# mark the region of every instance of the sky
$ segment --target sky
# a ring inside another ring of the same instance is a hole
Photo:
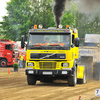
[[[6,2],[9,2],[11,0],[0,0],[0,21],[3,21],[2,16],[8,15],[7,14],[7,10],[5,9],[7,5]]]

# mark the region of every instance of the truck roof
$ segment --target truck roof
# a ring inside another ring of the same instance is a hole
[[[14,44],[11,42],[6,42],[0,41],[0,44]]]
[[[7,44],[16,44],[16,42],[14,41],[12,41],[8,39],[0,39],[0,43]]]
[[[45,33],[43,32],[50,33],[71,33],[71,30],[69,29],[31,29],[30,28],[29,33]]]
[[[0,43],[1,41],[4,42],[11,42],[11,40],[7,39],[0,39]]]

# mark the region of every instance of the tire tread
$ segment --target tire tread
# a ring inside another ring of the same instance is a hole
[[[36,84],[36,80],[35,76],[31,75],[27,75],[27,81],[28,85],[35,85]]]

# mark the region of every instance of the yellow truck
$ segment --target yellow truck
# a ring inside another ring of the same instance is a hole
[[[66,29],[58,28],[52,28],[44,29],[41,27],[40,26],[38,30],[36,25],[34,25],[34,28],[30,29],[28,34],[26,54],[26,70],[25,70],[27,77],[27,83],[30,85],[35,85],[37,80],[38,80],[41,82],[52,82],[59,79],[61,80],[65,80],[68,85],[70,86],[74,86],[78,83],[86,83],[86,70],[85,66],[80,65],[80,66],[78,65],[79,53],[79,45],[78,30],[75,28],[70,28],[67,24]],[[24,48],[25,44],[25,37],[26,36],[22,35],[21,40],[21,47]]]

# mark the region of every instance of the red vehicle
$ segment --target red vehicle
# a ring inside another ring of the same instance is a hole
[[[14,48],[15,46],[13,42],[7,39],[0,39],[0,67],[4,67],[13,65],[15,62],[15,55]]]

